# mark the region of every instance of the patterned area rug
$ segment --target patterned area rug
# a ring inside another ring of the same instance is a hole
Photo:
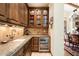
[[[71,55],[75,56],[79,56],[79,47],[75,47],[69,46],[66,44],[64,44],[64,49],[70,53]]]

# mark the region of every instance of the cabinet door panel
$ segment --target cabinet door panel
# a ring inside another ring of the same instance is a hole
[[[30,56],[31,54],[31,40],[27,42],[24,47],[24,55],[26,56]]]
[[[42,23],[41,17],[42,19],[41,15],[37,15],[36,18],[36,27],[41,27]]]
[[[14,23],[19,24],[19,17],[18,13],[19,15],[18,10],[18,3],[10,3],[9,6],[10,4],[9,9],[10,7],[9,12],[9,18],[11,19],[15,19],[10,22]]]
[[[38,37],[34,37],[32,40],[32,51],[39,51],[39,38]]]
[[[0,3],[0,20],[2,20],[6,21],[6,19],[9,15],[9,7],[8,3]]]
[[[33,51],[38,52],[39,50],[39,46],[38,45],[34,45],[33,47]]]
[[[5,15],[6,13],[6,4],[4,3],[0,3],[0,14],[1,14]]]
[[[19,7],[19,11],[18,9],[19,13],[19,19],[21,23],[24,23],[24,4],[21,4],[20,2]]]
[[[21,48],[18,52],[13,55],[15,56],[23,56],[23,48]]]
[[[24,23],[27,27],[28,21],[28,8],[24,3]]]

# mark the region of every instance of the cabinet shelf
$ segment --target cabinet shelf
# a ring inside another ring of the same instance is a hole
[[[47,26],[48,24],[48,9],[45,10],[40,8],[41,9],[36,8],[38,9],[31,8],[30,10],[29,8],[29,22],[31,22],[31,18],[33,21],[32,20],[33,24],[34,24],[36,25],[31,25],[33,28],[33,26],[36,27],[43,27],[41,26],[45,27],[49,27]],[[30,25],[30,23],[28,24]]]
[[[49,15],[48,12],[49,14],[48,10],[49,11],[47,7],[39,8],[35,7],[37,8],[33,7],[35,8],[32,7],[32,9],[30,6],[29,11],[29,21],[28,19],[29,24],[29,28],[33,28],[36,29],[36,28],[40,30],[41,28],[40,34],[48,34],[48,26],[49,28],[48,23],[49,19]],[[39,35],[38,30],[36,30],[36,31]],[[32,30],[32,32],[33,32],[33,31]]]

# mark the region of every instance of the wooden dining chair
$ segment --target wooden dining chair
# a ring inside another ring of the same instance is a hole
[[[66,33],[65,36],[66,34],[66,38],[64,40],[66,45],[66,42],[68,42],[70,47],[71,43],[73,46],[72,40],[70,34],[71,33]]]
[[[72,35],[72,39],[73,47],[78,47],[79,45],[79,39],[76,35]]]

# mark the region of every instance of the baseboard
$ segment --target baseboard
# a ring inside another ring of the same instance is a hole
[[[51,56],[53,56],[52,52],[50,51]]]

